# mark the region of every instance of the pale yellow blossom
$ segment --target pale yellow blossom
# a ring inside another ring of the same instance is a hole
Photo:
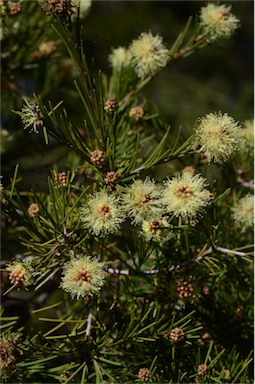
[[[163,42],[163,38],[158,35],[153,36],[150,32],[148,33],[143,33],[136,39],[132,42],[129,48],[132,56],[132,64],[138,77],[142,79],[150,75],[152,76],[159,72],[163,68],[167,65],[169,58],[169,50],[165,46]]]
[[[209,34],[207,38],[211,41],[215,41],[218,38],[229,38],[239,26],[239,21],[230,11],[232,6],[224,4],[220,5],[216,3],[211,3],[201,8],[200,15],[200,24],[205,34]]]

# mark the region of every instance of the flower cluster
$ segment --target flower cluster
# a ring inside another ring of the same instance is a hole
[[[182,175],[178,175],[165,181],[163,185],[156,185],[155,181],[148,178],[144,180],[136,180],[129,186],[125,190],[121,195],[115,195],[106,189],[95,193],[89,196],[86,203],[82,205],[80,212],[81,220],[84,224],[85,228],[89,230],[92,234],[103,237],[109,234],[113,234],[120,230],[122,224],[127,218],[131,219],[131,224],[140,226],[142,235],[146,241],[151,241],[156,242],[162,245],[167,241],[174,237],[172,229],[168,221],[168,216],[181,216],[186,219],[194,219],[206,206],[210,204],[211,194],[205,187],[206,180],[199,175],[194,175],[190,172],[186,172]],[[106,184],[111,185],[117,181],[115,172],[107,172],[105,179]]]
[[[220,112],[218,113],[212,113],[208,114],[203,117],[198,119],[195,128],[195,142],[200,148],[200,152],[202,152],[209,163],[213,161],[217,163],[221,163],[228,160],[233,152],[238,149],[243,139],[242,131],[240,125],[231,117],[227,113],[223,114]]]
[[[174,235],[172,231],[171,232],[171,227],[169,223],[168,223],[166,219],[162,218],[161,220],[156,220],[144,221],[142,224],[142,232],[141,232],[144,237],[145,241],[152,241],[161,245],[162,245],[174,237]]]
[[[119,230],[121,224],[124,220],[124,214],[121,209],[119,205],[119,200],[116,196],[111,195],[105,191],[100,191],[102,192],[97,192],[89,197],[87,203],[82,206],[81,211],[81,219],[87,229],[94,234],[97,235],[105,236],[106,234],[113,233]]]
[[[203,208],[207,206],[210,202],[211,194],[205,187],[206,180],[199,175],[192,176],[192,173],[187,172],[182,175],[178,175],[172,179],[167,180],[165,183],[165,188],[163,192],[163,201],[167,208],[167,212],[172,212],[176,216],[181,216],[185,218],[194,217]]]
[[[156,74],[167,65],[170,57],[169,54],[169,50],[165,46],[163,42],[163,38],[159,35],[154,35],[150,32],[146,33],[142,32],[138,38],[133,40],[128,49],[121,47],[114,49],[110,55],[109,60],[112,67],[118,70],[124,67],[132,66],[137,76],[142,79],[146,78],[148,76],[153,76]]]
[[[78,300],[81,297],[85,298],[86,296],[91,295],[97,294],[100,290],[104,283],[105,273],[103,270],[103,264],[98,261],[87,256],[75,258],[65,264],[61,286],[65,291],[71,294],[72,298],[77,297]]]
[[[241,227],[243,232],[249,228],[252,228],[254,224],[254,195],[250,194],[248,194],[242,198],[237,202],[236,206],[232,208],[232,215],[235,222],[236,226]]]
[[[143,79],[148,76],[152,76],[159,72],[163,68],[167,65],[169,58],[169,51],[163,43],[162,37],[158,35],[154,36],[150,32],[148,33],[142,32],[139,37],[132,42],[129,48],[132,58],[131,62],[133,66],[138,77]]]
[[[131,54],[128,49],[127,49],[123,47],[119,47],[117,48],[112,50],[112,52],[109,57],[109,61],[111,66],[116,69],[119,70],[122,68],[127,67],[130,65],[131,61]]]
[[[138,180],[134,181],[132,185],[127,189],[123,197],[123,207],[128,216],[132,219],[132,224],[138,224],[145,220],[155,220],[160,219],[163,213],[163,207],[161,203],[161,193],[160,189],[156,186],[155,181],[148,178],[146,178],[145,181]]]
[[[218,38],[229,38],[239,26],[239,21],[230,11],[232,7],[224,4],[220,5],[212,3],[210,3],[206,6],[201,8],[200,15],[200,24],[205,34],[209,34],[208,41],[214,41]]]

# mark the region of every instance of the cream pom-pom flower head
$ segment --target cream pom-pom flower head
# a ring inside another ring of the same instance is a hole
[[[232,208],[232,216],[235,222],[236,226],[240,227],[242,228],[242,232],[246,231],[248,228],[252,228],[254,225],[254,195],[250,194],[248,194],[242,198],[237,202],[236,206]]]
[[[242,135],[243,133],[244,140],[241,146],[241,150],[246,151],[244,152],[250,151],[254,152],[254,127],[255,129],[254,123],[254,119],[250,119],[252,120],[245,120],[243,124]]]
[[[194,176],[188,172],[182,175],[178,175],[175,177],[166,181],[165,182],[165,188],[163,194],[163,201],[166,207],[167,212],[175,215],[176,216],[181,216],[185,218],[194,217],[205,207],[210,203],[211,198],[211,194],[205,187],[206,180],[199,175]]]
[[[212,160],[216,163],[221,163],[228,160],[234,151],[238,149],[243,141],[243,137],[241,127],[235,120],[226,113],[225,114],[219,113],[212,113],[208,114],[203,117],[198,119],[195,128],[194,136],[196,145],[200,146],[200,153],[202,151],[209,164]]]
[[[166,219],[162,218],[163,219],[157,220],[144,221],[142,224],[142,229],[141,233],[146,241],[152,241],[161,245],[163,245],[172,238],[175,236],[171,230],[171,227],[169,223],[168,223]]]
[[[161,190],[155,185],[155,181],[147,178],[143,181],[139,180],[134,181],[132,185],[127,189],[123,197],[123,209],[132,220],[132,224],[138,224],[145,220],[159,219],[162,215],[163,211],[163,207],[161,201]]]
[[[86,204],[83,205],[81,209],[81,220],[86,228],[92,233],[96,235],[105,236],[108,234],[117,232],[120,228],[121,223],[124,221],[125,217],[124,213],[123,213],[119,204],[119,199],[113,195],[108,194],[105,190],[100,192],[97,192],[93,195],[90,196]]]
[[[208,38],[211,42],[219,38],[229,38],[239,26],[239,21],[231,12],[230,14],[231,7],[230,5],[222,4],[222,5],[211,3],[201,8],[200,15],[200,24],[204,32],[209,34]]]
[[[131,64],[133,65],[136,73],[138,77],[143,79],[147,76],[154,75],[167,65],[169,58],[169,51],[163,43],[163,38],[158,35],[153,36],[151,32],[147,33],[143,32],[139,37],[132,42],[129,48],[132,58]]]
[[[125,48],[120,46],[120,47],[113,49],[112,48],[112,52],[109,56],[109,61],[112,67],[117,69],[119,70],[123,67],[127,67],[130,65],[131,61],[131,54],[128,49]]]
[[[77,297],[77,299],[91,295],[97,294],[100,290],[104,283],[105,276],[105,272],[103,270],[103,263],[98,262],[98,261],[87,256],[75,258],[65,264],[61,286],[65,291],[71,294],[72,298]]]

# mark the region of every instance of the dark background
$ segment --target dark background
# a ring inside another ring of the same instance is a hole
[[[171,125],[192,126],[196,118],[209,112],[218,111],[227,112],[236,119],[240,121],[252,118],[253,112],[253,1],[235,1],[226,3],[232,5],[231,11],[239,18],[241,26],[232,38],[218,41],[214,45],[198,51],[193,55],[168,67],[157,76],[146,89],[145,93],[148,98],[158,104],[161,112]],[[184,27],[190,15],[195,15],[207,3],[200,1],[93,1],[89,14],[85,22],[85,33],[89,50],[100,67],[109,72],[108,57],[111,47],[128,46],[133,39],[137,38],[140,33],[150,31],[154,34],[159,33],[163,38],[166,45],[170,48],[178,35]]]

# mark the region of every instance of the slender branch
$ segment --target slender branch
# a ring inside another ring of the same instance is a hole
[[[130,172],[130,176],[131,175],[138,173],[146,168],[145,167],[144,165],[142,166],[141,166]]]
[[[137,87],[126,95],[119,103],[119,105],[120,105],[126,102],[127,100],[141,89],[151,80],[152,76],[148,76],[147,78],[140,83],[139,83]]]
[[[220,247],[216,247],[216,251],[220,253],[227,254],[232,254],[238,256],[242,256],[240,257],[246,256],[246,253],[244,252],[237,251],[228,249],[226,248]]]
[[[91,310],[88,315],[87,324],[86,333],[86,337],[89,337],[90,335],[91,327],[92,319],[92,315]]]
[[[166,271],[169,273],[179,269],[185,268],[190,265],[201,262],[203,260],[209,255],[215,252],[218,253],[227,254],[231,254],[237,256],[243,257],[247,255],[245,252],[242,252],[229,249],[222,247],[213,246],[215,247],[207,249],[203,254],[202,254],[197,257],[190,260],[182,264],[177,265],[170,268]],[[127,276],[135,273],[128,270],[121,270],[109,267],[108,269],[107,267],[107,272],[114,275],[125,275]],[[137,274],[153,275],[161,272],[164,270],[155,269],[153,270],[148,270],[141,272],[137,272]]]
[[[130,275],[130,270],[121,270],[109,267],[108,269],[107,267],[107,272],[114,275]]]

